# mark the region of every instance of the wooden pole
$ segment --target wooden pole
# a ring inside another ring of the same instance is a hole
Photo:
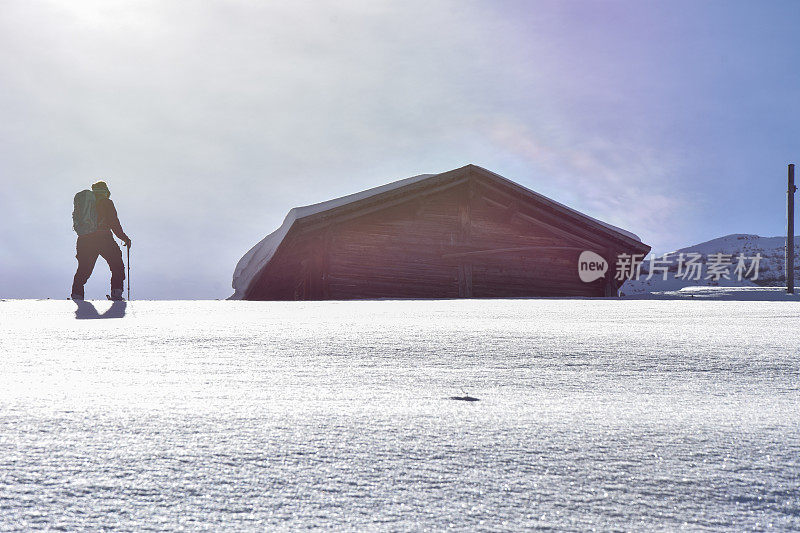
[[[785,254],[785,265],[787,288],[787,293],[794,293],[794,198],[794,194],[797,189],[794,183],[794,164],[788,164],[788,171],[787,208],[787,234]]]
[[[129,302],[130,300],[130,246],[127,246],[127,298]]]

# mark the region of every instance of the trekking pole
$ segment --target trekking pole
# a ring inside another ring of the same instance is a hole
[[[128,280],[127,287],[127,300],[130,301],[130,246],[127,246],[127,282]]]

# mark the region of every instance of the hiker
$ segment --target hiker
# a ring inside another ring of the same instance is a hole
[[[111,289],[110,300],[123,300],[123,283],[125,276],[121,249],[113,238],[112,233],[124,242],[125,247],[131,248],[131,240],[124,232],[119,221],[116,209],[110,198],[110,192],[107,185],[103,180],[92,185],[91,191],[85,190],[76,194],[74,201],[73,226],[78,236],[76,245],[78,265],[74,278],[71,294],[72,300],[84,300],[84,286],[93,271],[98,255],[102,256],[108,264],[111,271]]]

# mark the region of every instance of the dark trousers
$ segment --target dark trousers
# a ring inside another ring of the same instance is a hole
[[[110,231],[101,231],[79,236],[76,243],[78,267],[73,280],[72,295],[84,296],[84,286],[93,271],[98,256],[102,256],[108,264],[111,271],[111,289],[122,289],[125,276],[121,250],[114,239]]]

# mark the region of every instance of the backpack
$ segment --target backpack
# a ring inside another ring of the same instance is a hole
[[[97,231],[98,227],[95,194],[90,190],[84,190],[77,193],[74,198],[73,223],[73,228],[79,236]]]

